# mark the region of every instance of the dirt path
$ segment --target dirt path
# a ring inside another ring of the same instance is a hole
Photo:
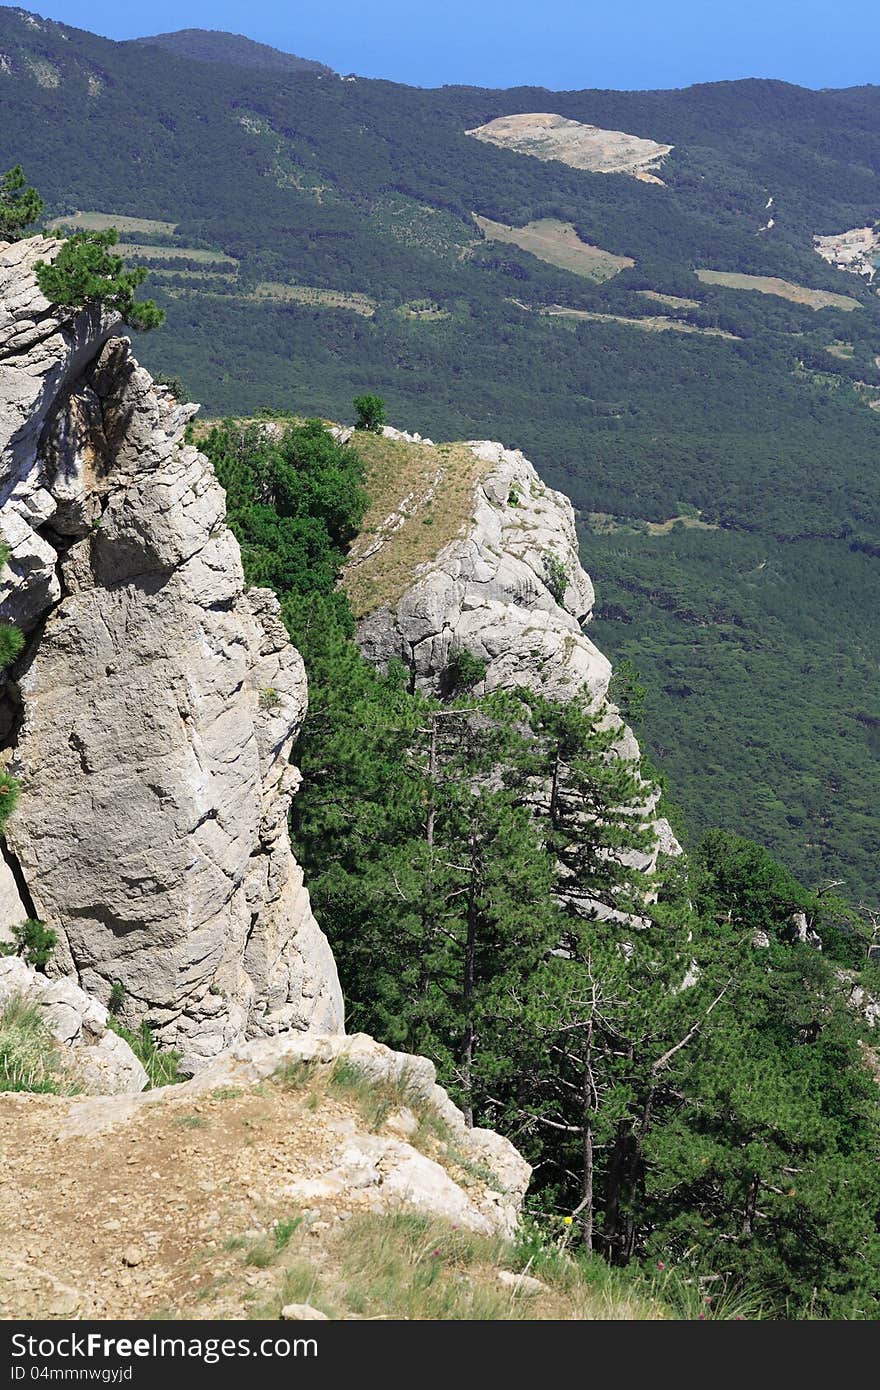
[[[3,1317],[62,1316],[125,1318],[179,1315],[242,1317],[259,1294],[268,1294],[277,1280],[277,1270],[243,1267],[240,1254],[223,1247],[235,1238],[260,1238],[275,1220],[291,1216],[296,1204],[285,1199],[284,1188],[292,1179],[318,1175],[330,1165],[334,1142],[350,1116],[345,1107],[325,1098],[320,1117],[304,1114],[301,1103],[270,1083],[248,1092],[220,1091],[194,1100],[191,1095],[140,1108],[130,1118],[101,1133],[69,1133],[72,1102],[52,1096],[0,1095],[0,1149],[3,1164],[0,1185],[0,1313]],[[325,1201],[311,1246],[317,1255],[338,1217],[337,1204]]]

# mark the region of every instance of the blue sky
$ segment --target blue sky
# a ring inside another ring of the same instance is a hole
[[[752,76],[775,77],[813,87],[849,85],[880,81],[880,27],[867,0],[630,0],[380,0],[201,0],[149,0],[144,6],[119,4],[119,0],[44,0],[33,7],[41,14],[116,39],[188,27],[227,29],[330,64],[338,70],[429,86],[456,82],[487,86],[540,85],[560,89],[582,87],[640,88],[684,86],[691,83]]]

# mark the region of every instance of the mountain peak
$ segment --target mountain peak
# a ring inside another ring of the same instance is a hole
[[[134,39],[130,42],[141,45],[161,47],[179,56],[205,62],[220,62],[246,68],[279,71],[295,74],[312,73],[333,75],[333,70],[326,65],[282,51],[244,36],[223,31],[191,28]]]

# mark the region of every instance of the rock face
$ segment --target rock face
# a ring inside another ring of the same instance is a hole
[[[432,563],[422,566],[395,608],[384,607],[360,621],[356,637],[365,656],[379,666],[396,656],[411,668],[417,688],[436,692],[453,653],[464,649],[487,664],[483,690],[522,685],[540,690],[550,698],[569,699],[586,687],[596,699],[606,694],[612,666],[581,630],[591,615],[594,597],[593,587],[579,562],[573,510],[567,497],[546,487],[523,454],[492,442],[475,442],[470,447],[487,468],[475,492],[473,513],[460,538],[444,548]]]
[[[163,1041],[183,1049],[185,1064],[196,1067],[240,1038],[292,1029],[342,1029],[343,1007],[332,954],[314,918],[286,833],[286,814],[299,777],[288,758],[308,701],[304,671],[268,591],[245,589],[238,544],[224,523],[225,498],[208,461],[182,438],[195,407],[180,405],[137,364],[116,323],[95,310],[58,318],[40,293],[30,267],[55,253],[58,242],[35,239],[0,249],[0,535],[12,553],[0,576],[0,621],[15,621],[31,638],[0,708],[0,747],[23,788],[19,808],[7,829],[7,863],[0,872],[0,887],[17,898],[5,915],[39,916],[60,936],[52,967],[104,1001],[116,980],[125,990],[124,1022],[150,1018]]]
[[[64,1051],[64,1070],[72,1082],[88,1093],[103,1095],[140,1092],[147,1086],[147,1073],[127,1042],[108,1027],[108,1011],[102,1004],[91,998],[69,978],[50,980],[16,957],[0,958],[0,1010],[14,999],[23,999],[36,1008],[47,1030]]]
[[[562,703],[586,693],[593,702],[605,701],[613,668],[583,631],[592,614],[594,589],[580,562],[574,514],[569,498],[543,484],[532,464],[521,452],[491,441],[472,441],[469,446],[486,467],[474,492],[473,509],[459,536],[414,572],[411,584],[394,606],[386,605],[360,619],[355,636],[365,657],[381,668],[397,657],[410,669],[415,687],[430,693],[442,693],[452,656],[464,650],[485,665],[485,677],[474,692],[523,686]],[[626,861],[641,869],[652,869],[661,853],[676,855],[681,850],[666,819],[655,820],[656,843],[651,853],[626,852]],[[640,755],[639,744],[613,704],[607,704],[603,718],[617,733],[616,756],[636,761]],[[416,438],[388,428],[386,435],[406,442]],[[656,803],[648,799],[645,807],[650,816]],[[386,534],[394,536],[393,518]],[[612,911],[595,903],[596,911]]]

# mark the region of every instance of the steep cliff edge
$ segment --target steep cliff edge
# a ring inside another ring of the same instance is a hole
[[[612,666],[582,630],[592,614],[594,586],[580,565],[572,505],[565,496],[545,486],[523,453],[486,440],[468,446],[477,464],[471,493],[461,499],[458,534],[436,554],[417,562],[403,592],[360,616],[356,638],[365,656],[380,666],[397,656],[411,669],[416,687],[436,692],[453,654],[464,649],[486,664],[482,691],[519,684],[540,690],[550,698],[569,699],[586,687],[596,699],[606,695]],[[430,495],[402,497],[399,508],[380,521],[370,516],[347,561],[345,587],[361,582],[363,569],[382,570],[394,567],[389,552],[401,545],[406,529],[423,525],[430,507],[447,505],[435,483]],[[436,447],[392,431],[386,432],[402,444],[417,442],[423,450]],[[444,455],[437,449],[437,468],[444,470]]]
[[[59,942],[50,970],[75,976],[86,991],[106,1003],[116,980],[124,989],[123,1021],[149,1018],[162,1042],[176,1045],[193,1068],[243,1037],[307,1028],[332,1032],[343,1027],[343,1006],[332,954],[315,920],[288,839],[285,816],[299,780],[289,755],[308,702],[304,669],[283,628],[274,595],[245,587],[238,545],[225,523],[225,497],[206,459],[182,439],[195,407],[180,405],[139,366],[114,321],[95,309],[60,315],[43,299],[31,270],[36,259],[53,257],[59,242],[37,238],[0,248],[0,537],[11,553],[0,577],[0,621],[15,621],[28,636],[27,649],[8,675],[0,710],[0,756],[23,786],[20,804],[8,830],[0,881],[4,899],[0,921],[36,915],[58,932]]]
[[[396,657],[409,669],[414,688],[442,694],[454,656],[463,651],[482,664],[484,677],[474,688],[476,694],[520,685],[562,703],[584,694],[597,706],[607,700],[612,665],[585,634],[594,603],[594,588],[580,561],[573,507],[567,496],[546,486],[523,453],[491,441],[471,441],[466,445],[440,446],[387,427],[383,451],[396,445],[402,454],[398,468],[377,468],[376,445],[357,439],[368,463],[368,490],[379,494],[349,555],[343,580],[358,617],[356,639],[366,658],[381,668]],[[650,854],[628,852],[625,858],[639,868],[653,868],[660,853],[681,853],[667,820],[655,820],[656,845]],[[618,733],[614,749],[620,758],[639,759],[638,741],[610,701],[601,718]],[[406,485],[389,504],[388,475],[406,476]],[[438,547],[431,545],[436,515],[442,515],[447,539]],[[403,577],[391,588],[371,579],[388,573]],[[407,452],[417,461],[415,469],[402,461]],[[451,474],[458,473],[459,487],[451,486]],[[649,813],[657,802],[648,798]]]

